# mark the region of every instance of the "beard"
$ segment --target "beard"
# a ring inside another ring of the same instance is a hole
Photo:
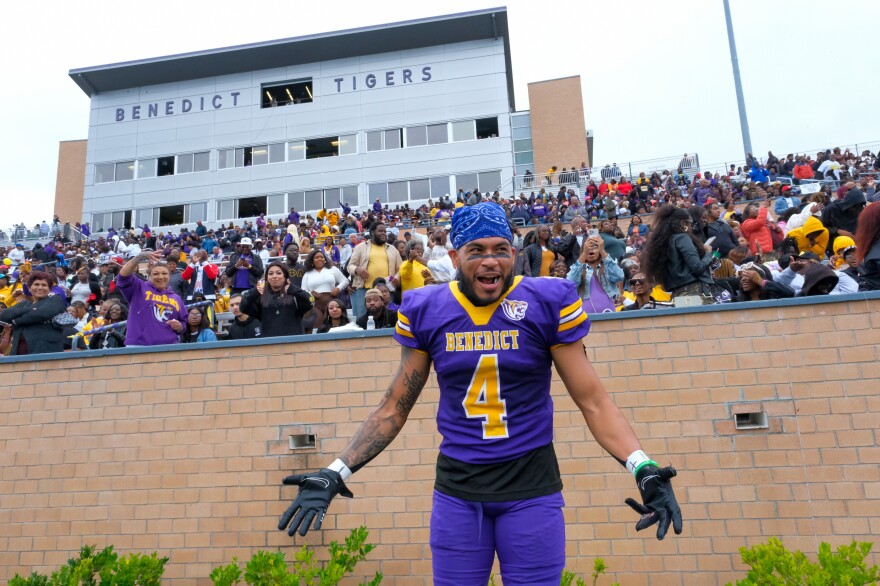
[[[458,283],[459,289],[464,296],[475,306],[487,306],[497,301],[497,298],[489,301],[485,301],[479,298],[476,294],[472,281],[466,279],[460,268],[455,276]],[[502,295],[509,290],[513,283],[514,278],[513,271],[505,278],[501,292]]]

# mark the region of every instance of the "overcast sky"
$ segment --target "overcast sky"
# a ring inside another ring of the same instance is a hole
[[[0,68],[5,76],[0,99],[0,202],[0,229],[22,220],[31,225],[52,215],[59,141],[86,138],[88,131],[89,100],[67,75],[69,69],[501,6],[501,1],[455,0],[433,3],[393,1],[250,2],[222,0],[161,3],[152,2],[49,0],[41,2],[6,2],[0,28]],[[580,74],[587,127],[594,132],[594,163],[623,162],[698,152],[702,163],[720,163],[742,159],[742,146],[722,0],[535,1],[509,0],[508,6],[517,109],[528,109],[527,82]],[[854,144],[880,145],[880,122],[876,105],[880,88],[880,63],[877,46],[880,1],[776,0],[730,0],[753,148],[760,155]]]

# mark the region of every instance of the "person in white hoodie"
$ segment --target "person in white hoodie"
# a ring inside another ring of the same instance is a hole
[[[821,204],[815,203],[807,203],[800,212],[791,216],[788,220],[785,226],[784,231],[786,235],[791,231],[804,225],[809,217],[813,216],[820,218],[823,207]]]

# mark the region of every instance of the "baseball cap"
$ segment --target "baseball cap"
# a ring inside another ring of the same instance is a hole
[[[243,246],[252,246],[253,244],[252,240],[249,238],[245,237],[240,240],[240,244]]]

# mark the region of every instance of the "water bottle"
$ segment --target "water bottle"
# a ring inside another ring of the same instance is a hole
[[[367,326],[366,330],[375,330],[375,321],[372,315],[370,315],[369,317],[368,315]]]

